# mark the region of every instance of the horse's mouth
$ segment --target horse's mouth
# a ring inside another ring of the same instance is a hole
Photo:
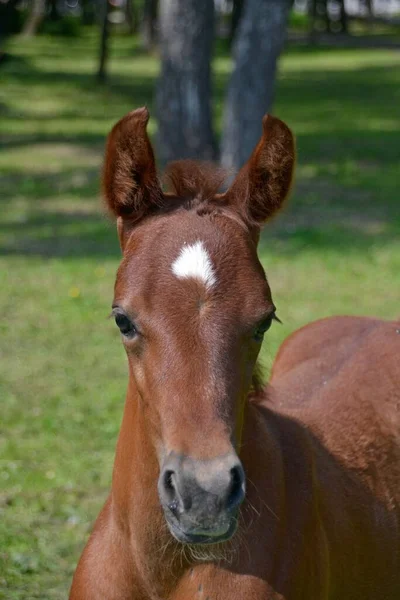
[[[192,529],[189,531],[185,531],[178,522],[174,522],[166,518],[170,532],[178,542],[193,545],[201,545],[218,544],[227,541],[232,538],[236,531],[237,527],[237,519],[233,517],[228,522],[225,527],[221,527],[217,529]]]

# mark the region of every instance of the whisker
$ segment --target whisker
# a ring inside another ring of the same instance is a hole
[[[268,511],[275,517],[277,521],[281,521],[279,517],[267,503],[261,497],[259,493],[258,489],[254,483],[251,479],[247,477],[247,481],[252,485],[257,495],[257,497],[261,504],[263,504]]]

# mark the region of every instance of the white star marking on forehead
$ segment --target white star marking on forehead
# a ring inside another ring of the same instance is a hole
[[[205,284],[206,288],[211,288],[217,281],[212,263],[209,255],[202,241],[197,241],[196,243],[183,246],[178,257],[173,263],[171,268],[173,272],[177,277],[182,279],[189,278],[194,278],[199,280]]]

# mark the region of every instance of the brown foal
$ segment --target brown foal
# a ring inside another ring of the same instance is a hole
[[[400,600],[400,390],[400,324],[365,318],[339,317],[316,322],[291,335],[279,351],[268,387],[260,387],[256,361],[265,332],[277,318],[267,279],[256,253],[261,226],[280,208],[289,191],[295,159],[294,141],[288,126],[270,115],[264,118],[261,140],[227,192],[219,193],[223,178],[217,170],[192,162],[173,163],[168,170],[171,192],[163,193],[158,180],[152,148],[146,133],[148,110],[139,108],[118,122],[109,136],[104,169],[104,191],[109,208],[116,217],[123,256],[116,279],[113,312],[128,356],[129,382],[123,420],[117,446],[111,492],[78,564],[69,599],[75,600]]]

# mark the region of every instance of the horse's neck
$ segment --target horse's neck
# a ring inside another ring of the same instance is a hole
[[[134,383],[130,381],[128,388],[123,417],[117,444],[113,475],[112,492],[114,504],[121,517],[130,521],[138,514],[144,504],[148,515],[152,511],[160,512],[157,495],[158,463],[155,451],[148,434],[144,416],[140,404],[141,400]]]
[[[178,554],[175,550],[177,544],[169,532],[163,515],[158,496],[157,485],[159,474],[159,464],[154,446],[149,436],[140,398],[134,383],[130,380],[117,446],[113,472],[112,493],[112,502],[113,520],[127,539],[127,544],[131,549],[132,561],[139,580],[145,590],[154,589],[154,597],[158,597],[160,590],[168,589],[177,575],[176,568],[172,563],[171,556]],[[184,561],[180,559],[178,568],[182,569]]]

